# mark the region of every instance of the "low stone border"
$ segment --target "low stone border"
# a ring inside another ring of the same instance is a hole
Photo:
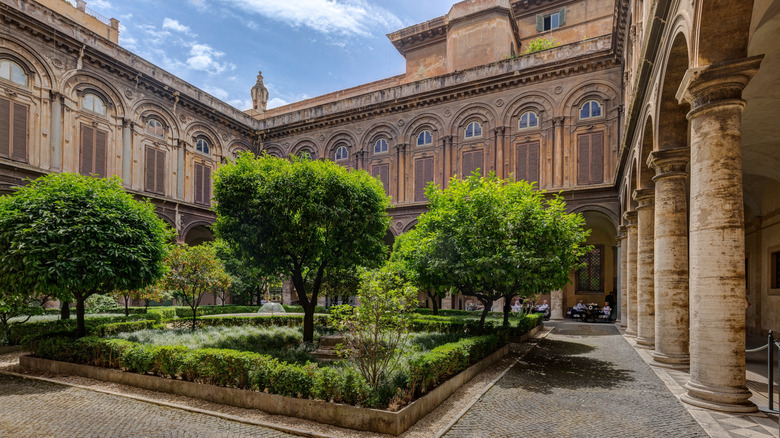
[[[460,387],[482,371],[499,361],[511,350],[508,344],[435,388],[427,394],[408,405],[398,412],[364,408],[315,400],[294,398],[260,392],[222,387],[110,369],[37,358],[30,356],[20,356],[19,361],[21,366],[55,373],[81,376],[98,380],[124,384],[150,390],[197,398],[213,402],[245,408],[258,409],[268,413],[306,419],[346,428],[397,435],[401,434],[433,410]],[[511,342],[521,342],[535,335],[543,326],[539,325],[521,337],[512,339]]]
[[[22,347],[18,345],[14,345],[16,346],[0,346],[0,354],[6,354],[21,351]]]

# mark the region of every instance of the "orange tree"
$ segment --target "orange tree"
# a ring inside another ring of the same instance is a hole
[[[290,277],[304,311],[304,342],[313,342],[314,312],[322,286],[331,276],[346,272],[357,266],[372,267],[380,265],[386,259],[386,249],[383,240],[389,225],[387,211],[389,200],[380,181],[364,171],[348,170],[332,162],[295,158],[291,161],[270,156],[255,157],[244,153],[235,162],[222,166],[215,174],[214,193],[217,217],[215,228],[217,235],[234,247],[239,257],[257,264],[270,274]]]
[[[197,318],[197,309],[205,293],[228,288],[231,280],[222,263],[217,257],[214,245],[207,243],[196,246],[177,245],[171,251],[166,260],[169,271],[162,280],[161,287],[170,292],[173,297],[187,305],[192,310],[192,330],[196,330]]]
[[[118,291],[114,291],[111,295],[114,299],[123,301],[125,308],[125,315],[129,317],[129,304],[130,300],[143,300],[145,303],[145,310],[148,309],[149,304],[151,301],[155,301],[159,302],[169,298],[167,291],[160,287],[160,283],[156,283],[140,289]]]

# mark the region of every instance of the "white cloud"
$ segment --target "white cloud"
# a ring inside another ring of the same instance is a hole
[[[277,108],[278,107],[286,105],[289,103],[283,99],[279,98],[271,98],[267,103],[267,109]]]
[[[89,6],[90,8],[94,8],[98,10],[98,12],[103,11],[107,11],[113,8],[113,7],[109,1],[103,0],[90,0],[89,2]]]
[[[383,33],[403,26],[401,20],[389,11],[383,8],[371,4],[365,0],[301,0],[289,1],[267,0],[221,0],[250,13],[260,15],[270,19],[283,22],[295,27],[304,26],[325,34],[335,33],[367,36],[378,32]]]
[[[213,73],[221,73],[227,70],[235,70],[235,65],[228,62],[219,62],[218,59],[224,56],[224,53],[216,50],[206,44],[195,43],[190,47],[189,57],[186,62],[186,65],[193,70],[203,71]]]
[[[162,28],[173,31],[183,33],[187,35],[192,35],[190,28],[187,26],[182,24],[178,21],[174,19],[168,18],[164,18]]]

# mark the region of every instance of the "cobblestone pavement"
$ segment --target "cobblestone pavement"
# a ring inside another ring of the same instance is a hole
[[[181,410],[107,394],[45,382],[4,375],[0,375],[0,437],[101,437],[290,437],[295,436],[272,429],[228,420],[208,415]]]
[[[614,325],[606,325],[575,323],[560,323],[547,337],[539,340],[537,346],[516,365],[468,411],[450,430],[445,437],[518,437],[522,436],[555,437],[708,437],[705,432],[643,360],[625,340]]]

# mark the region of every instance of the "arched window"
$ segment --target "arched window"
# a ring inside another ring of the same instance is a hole
[[[297,154],[299,158],[307,160],[314,160],[314,155],[311,151],[307,149],[300,150]]]
[[[146,133],[160,138],[164,138],[164,130],[163,126],[161,122],[155,119],[149,119],[146,125],[146,130],[145,128]]]
[[[196,151],[207,155],[210,154],[210,145],[207,139],[203,137],[198,137],[196,140]]]
[[[423,146],[432,144],[432,135],[430,131],[428,130],[424,130],[419,133],[419,134],[417,138],[417,146]]]
[[[538,127],[538,117],[536,113],[532,111],[524,112],[520,118],[518,129],[524,129],[534,127]]]
[[[0,62],[0,78],[7,80],[19,85],[26,87],[28,79],[27,76],[21,66],[15,62],[7,59],[2,59]]]
[[[337,161],[344,160],[348,159],[348,151],[346,146],[340,146],[336,149],[335,156],[335,160]]]
[[[482,137],[482,128],[479,122],[474,121],[469,123],[465,131],[465,138]]]
[[[375,142],[374,149],[374,153],[383,153],[388,152],[388,144],[386,140],[384,139],[380,139]]]
[[[580,119],[586,119],[591,118],[598,117],[602,116],[602,107],[600,103],[594,100],[589,100],[583,104],[580,110]]]
[[[82,109],[98,114],[102,115],[106,115],[106,106],[102,99],[98,96],[92,93],[86,93],[82,98]]]

